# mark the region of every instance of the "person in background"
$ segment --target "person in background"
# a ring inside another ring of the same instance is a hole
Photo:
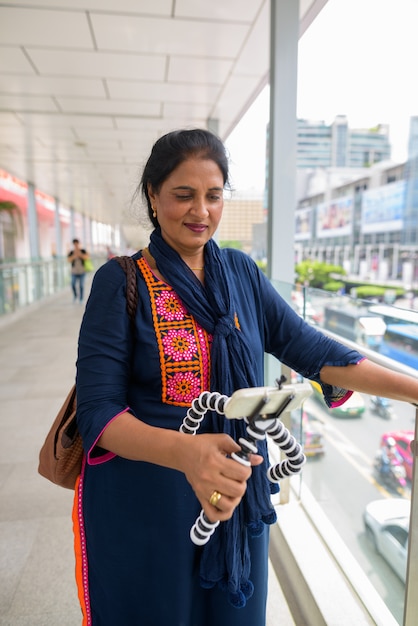
[[[82,303],[84,296],[84,289],[85,275],[86,273],[84,265],[85,260],[89,258],[87,251],[83,248],[80,247],[80,243],[78,239],[73,239],[72,243],[74,247],[68,254],[67,259],[70,264],[71,262],[71,286],[73,293],[73,301],[76,302],[78,298],[80,303]],[[78,286],[78,293],[77,290],[77,284]]]
[[[97,269],[80,329],[77,365],[77,419],[85,454],[82,472],[75,489],[74,520],[77,583],[85,625],[220,626],[265,626],[266,615],[269,527],[277,519],[270,495],[278,487],[267,480],[268,456],[266,442],[261,442],[248,467],[234,461],[230,455],[239,451],[238,439],[247,435],[244,420],[227,420],[213,412],[206,416],[196,436],[178,431],[193,400],[206,390],[231,396],[237,389],[264,385],[264,353],[271,354],[304,377],[320,383],[328,406],[337,406],[349,398],[353,390],[414,402],[418,402],[418,381],[373,364],[357,352],[325,336],[295,313],[249,256],[235,249],[220,249],[212,238],[222,217],[224,189],[229,187],[228,158],[222,140],[206,130],[177,130],[161,137],[153,146],[137,192],[144,199],[153,229],[148,247],[133,254],[137,272],[138,305],[133,329],[126,308],[126,275],[114,259]],[[190,530],[202,508],[211,522],[221,522],[206,545],[197,547],[190,539]]]
[[[398,452],[395,439],[392,437],[388,437],[385,444],[381,449],[381,457],[382,473],[387,474],[389,473],[391,465],[403,465],[403,459],[400,453]]]

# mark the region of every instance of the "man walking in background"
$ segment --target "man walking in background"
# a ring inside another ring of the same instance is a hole
[[[83,302],[84,292],[84,283],[86,271],[85,268],[85,262],[89,257],[89,256],[86,250],[80,247],[80,243],[78,239],[73,239],[72,244],[73,242],[74,249],[70,251],[67,258],[71,265],[71,285],[73,293],[73,301],[76,302],[78,298],[80,302]],[[78,284],[78,294],[77,291],[77,282]]]

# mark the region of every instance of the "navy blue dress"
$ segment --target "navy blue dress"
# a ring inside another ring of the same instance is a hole
[[[260,626],[264,625],[267,590],[268,528],[259,537],[250,539],[251,577],[255,590],[245,607],[238,609],[229,604],[226,594],[218,588],[204,589],[199,585],[199,560],[201,549],[191,542],[189,532],[201,508],[183,473],[148,463],[126,460],[98,448],[96,442],[109,423],[127,410],[146,423],[163,428],[178,429],[192,400],[209,387],[211,338],[190,316],[171,287],[155,276],[141,253],[137,253],[139,294],[134,338],[126,310],[125,273],[115,261],[110,261],[96,272],[80,331],[77,370],[78,422],[86,454],[83,470],[75,493],[74,512],[77,581],[84,625],[105,626],[214,626]],[[222,254],[234,277],[232,286],[240,329],[247,335],[256,358],[258,386],[264,384],[264,352],[271,353],[305,377],[319,381],[319,372],[324,365],[343,365],[360,362],[361,355],[332,341],[305,323],[285,302],[248,256],[233,250],[222,250]],[[323,386],[328,403],[345,395],[347,391]]]

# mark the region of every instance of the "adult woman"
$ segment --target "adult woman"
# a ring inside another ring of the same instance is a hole
[[[331,341],[306,324],[288,307],[248,256],[233,250],[219,250],[212,238],[223,212],[223,190],[228,183],[228,162],[222,142],[206,130],[171,132],[156,142],[143,172],[141,187],[154,228],[149,247],[133,256],[137,263],[139,299],[134,334],[130,328],[126,310],[125,277],[119,266],[112,260],[96,273],[80,333],[77,379],[78,421],[87,457],[76,495],[75,524],[79,574],[79,593],[86,624],[172,626],[262,626],[265,622],[268,527],[275,519],[265,472],[266,451],[263,445],[247,469],[228,456],[239,448],[235,442],[244,426],[241,420],[223,420],[214,415],[206,418],[198,436],[183,435],[178,429],[193,398],[206,388],[229,395],[237,388],[262,385],[264,352],[272,353],[301,374],[321,383],[328,403],[342,401],[352,388],[409,400],[418,397],[418,384],[367,363],[360,354]],[[202,506],[211,521],[222,521],[208,545],[196,549],[188,533]],[[222,495],[215,507],[210,500],[215,490]]]

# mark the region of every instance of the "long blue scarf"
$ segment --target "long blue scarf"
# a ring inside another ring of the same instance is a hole
[[[214,241],[210,240],[205,247],[205,285],[203,286],[177,253],[164,240],[158,227],[151,235],[149,249],[156,262],[158,269],[175,291],[188,311],[203,328],[213,336],[211,352],[211,390],[230,396],[236,389],[257,386],[254,357],[244,335],[236,323],[236,311],[230,289],[233,280],[226,264],[222,262],[220,250]],[[276,514],[271,504],[270,495],[274,490],[266,475],[267,448],[265,442],[259,445],[259,452],[266,458],[263,464],[254,468],[247,487],[246,495],[230,520],[221,523],[210,540],[202,549],[200,564],[200,582],[203,587],[210,588],[218,584],[227,591],[230,602],[236,607],[243,607],[253,591],[253,585],[249,579],[251,564],[248,537],[260,535],[265,524],[273,524],[276,520]],[[213,432],[226,432],[236,441],[246,433],[244,420],[229,420],[212,413]]]

